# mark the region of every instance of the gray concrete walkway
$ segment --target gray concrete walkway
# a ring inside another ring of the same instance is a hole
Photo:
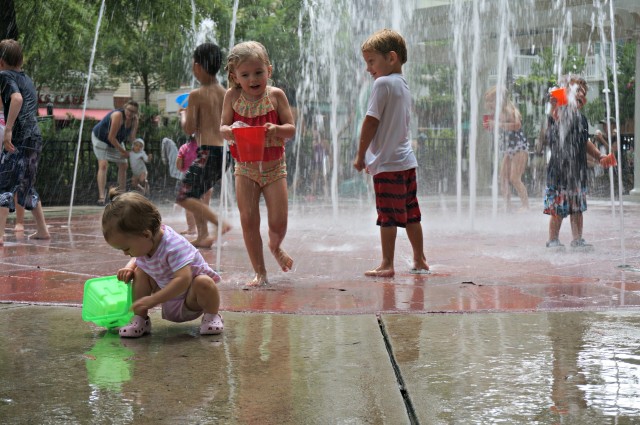
[[[361,273],[379,262],[379,239],[370,208],[355,205],[334,219],[326,205],[307,205],[292,209],[289,233],[285,245],[297,262],[290,273],[275,272],[275,262],[268,257],[271,285],[254,290],[243,286],[250,273],[237,222],[222,246],[222,306],[226,330],[219,336],[199,337],[196,321],[179,325],[163,321],[154,310],[152,335],[128,341],[81,319],[82,285],[88,278],[113,274],[127,259],[107,246],[99,232],[99,209],[79,209],[68,228],[65,209],[48,209],[52,241],[31,241],[7,230],[6,245],[0,249],[0,399],[0,424],[281,424],[640,424],[640,269],[640,206],[632,203],[625,208],[624,253],[617,226],[607,203],[592,202],[585,218],[585,238],[596,245],[592,251],[549,251],[545,247],[547,219],[539,213],[493,217],[480,214],[472,224],[452,217],[450,205],[426,203],[425,243],[433,274],[424,277],[408,274],[410,251],[405,235],[399,234],[395,278],[367,279]],[[180,230],[183,218],[164,206],[164,221]],[[202,251],[209,263],[216,263],[216,249]],[[568,244],[568,224],[560,236]]]

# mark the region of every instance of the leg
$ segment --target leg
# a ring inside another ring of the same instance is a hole
[[[281,178],[263,188],[263,192],[268,214],[269,240],[269,248],[282,270],[286,272],[290,270],[293,264],[293,259],[280,247],[287,231],[288,217],[288,202],[287,183],[285,178]]]
[[[505,203],[505,208],[508,213],[511,208],[510,199],[511,189],[509,180],[509,176],[511,172],[511,158],[508,154],[504,154],[502,165],[499,175],[500,181],[501,192]]]
[[[18,204],[17,199],[17,195],[14,195],[14,202],[16,211],[16,217],[14,229],[14,232],[23,232],[24,230],[24,218],[25,210],[22,206]]]
[[[34,239],[50,239],[51,237],[46,224],[43,209],[40,201],[39,200],[36,206],[32,211],[32,214],[36,223],[37,227],[37,231],[29,236],[29,238]]]
[[[121,162],[123,163],[118,163],[118,184],[120,191],[125,191],[126,189],[126,177],[128,165],[127,162]],[[106,179],[106,174],[105,177]]]
[[[158,288],[154,280],[141,269],[136,267],[132,284],[133,286],[133,302],[146,296],[150,295]],[[148,310],[144,309],[134,309],[135,314],[144,318],[148,317]]]
[[[9,208],[1,207],[0,208],[0,245],[1,247],[4,243],[4,236],[6,223],[9,212]]]
[[[416,271],[425,270],[429,270],[429,269],[424,252],[423,241],[423,233],[421,223],[417,222],[418,223],[408,223],[406,226],[407,235],[412,247],[413,253],[413,259],[414,263],[413,268]]]
[[[148,314],[148,310],[139,308],[134,308],[134,316],[129,324],[120,328],[119,333],[120,337],[133,338],[141,337],[151,332],[151,323]],[[139,268],[136,268],[132,284],[133,286],[133,302],[147,296],[151,295],[154,291],[159,290],[154,280]]]
[[[188,292],[185,301],[185,305],[188,309],[196,311],[204,311],[200,328],[200,335],[220,334],[224,328],[222,317],[219,314],[219,309],[220,299],[218,290],[216,285],[212,278],[206,275],[200,275],[194,279]]]
[[[186,230],[180,233],[183,234],[192,234],[196,233],[196,230],[195,219],[193,215],[189,210],[185,209],[184,209],[186,224],[187,222],[187,230]]]
[[[551,215],[550,217],[549,228],[549,241],[552,241],[559,240],[559,235],[563,218],[564,217],[562,217],[558,215]]]
[[[206,275],[200,275],[195,277],[188,292],[185,300],[185,304],[188,309],[195,311],[203,310],[206,313],[214,314],[218,314],[220,299],[218,288],[212,278]]]
[[[106,160],[98,160],[97,183],[99,194],[98,202],[102,201],[104,203],[105,198],[106,178],[107,177],[108,161]]]
[[[263,251],[263,244],[260,232],[260,217],[259,202],[261,191],[259,185],[255,182],[248,178],[243,176],[236,176],[236,189],[238,208],[240,216],[243,237],[249,258],[255,273],[254,279],[246,284],[249,286],[255,286],[268,283]]]
[[[572,233],[573,241],[578,241],[582,239],[583,223],[583,216],[582,212],[578,212],[570,214],[570,220]]]
[[[518,151],[513,157],[511,163],[511,168],[509,178],[510,183],[516,190],[521,201],[521,209],[528,209],[529,207],[527,189],[523,183],[522,178],[528,162],[528,153],[525,151]]]
[[[198,233],[197,239],[191,242],[195,247],[210,248],[215,241],[215,237],[209,235],[208,228],[208,222],[211,222],[215,225],[220,225],[219,223],[218,216],[206,205],[199,199],[193,198],[185,198],[187,199],[177,201],[178,204],[193,214],[195,221]],[[222,223],[223,228],[222,232],[223,234],[229,231],[232,227],[227,223]]]
[[[365,272],[365,276],[380,277],[391,277],[395,275],[394,268],[395,242],[397,233],[397,226],[381,226],[380,229],[382,253],[382,263],[375,269]]]

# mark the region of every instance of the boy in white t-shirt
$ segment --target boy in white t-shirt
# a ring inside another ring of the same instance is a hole
[[[402,74],[402,66],[407,60],[406,42],[400,34],[392,30],[383,29],[370,36],[360,48],[369,73],[375,78],[366,116],[362,125],[358,150],[353,166],[359,171],[365,170],[373,176],[378,215],[377,224],[380,228],[382,252],[382,263],[375,269],[365,272],[365,276],[382,277],[391,277],[395,274],[394,267],[395,242],[397,233],[397,227],[405,227],[413,252],[413,267],[410,273],[419,274],[427,274],[429,270],[423,247],[423,234],[421,224],[421,215],[417,198],[416,168],[417,163],[409,137],[409,127],[411,104],[411,98],[407,83]]]

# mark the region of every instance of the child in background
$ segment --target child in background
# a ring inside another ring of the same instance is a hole
[[[410,273],[419,274],[428,273],[429,267],[424,253],[420,211],[416,194],[417,190],[416,173],[417,161],[411,146],[409,135],[409,125],[411,105],[411,97],[406,80],[402,74],[402,66],[407,60],[407,50],[404,38],[396,32],[388,29],[384,29],[375,33],[364,42],[361,49],[368,71],[375,80],[373,86],[366,116],[362,125],[358,150],[354,162],[354,168],[359,171],[366,169],[373,177],[378,215],[377,224],[380,228],[382,252],[382,261],[378,268],[365,272],[365,276],[382,277],[394,277],[394,258],[397,227],[405,227],[413,252],[413,267]]]
[[[18,205],[32,211],[37,227],[37,232],[29,236],[34,239],[50,239],[41,203],[35,185],[38,164],[42,149],[42,137],[37,121],[37,93],[32,81],[21,69],[23,61],[22,47],[17,41],[7,39],[0,41],[0,95],[2,100],[5,123],[3,138],[3,148],[0,158],[0,245],[4,245],[4,235],[7,217],[15,208],[15,198]]]
[[[547,184],[544,200],[544,213],[550,216],[549,229],[549,237],[545,247],[563,250],[565,246],[559,242],[559,235],[563,218],[570,216],[572,238],[571,247],[584,250],[593,249],[583,238],[583,212],[587,210],[587,160],[588,154],[598,160],[602,166],[606,167],[605,156],[589,139],[589,130],[587,118],[580,111],[587,101],[587,82],[580,76],[567,76],[563,84],[570,100],[567,105],[562,106],[552,97],[550,101],[552,106],[551,114],[548,118],[547,137],[551,153],[547,169]]]
[[[162,303],[162,318],[175,322],[182,322],[194,320],[202,315],[200,334],[220,334],[223,330],[223,320],[219,313],[220,296],[216,284],[221,279],[207,264],[198,250],[182,236],[178,234],[170,227],[161,223],[161,216],[154,204],[137,192],[120,193],[113,187],[109,192],[110,203],[105,207],[102,218],[102,229],[105,240],[112,247],[131,257],[126,266],[117,272],[118,279],[124,282],[133,281],[133,302],[132,309],[135,314],[131,322],[118,330],[121,337],[140,337],[152,331],[148,310]]]
[[[195,137],[190,137],[187,143],[183,144],[179,149],[176,159],[176,168],[185,174],[198,155],[198,145]],[[195,218],[192,212],[186,209],[185,210],[185,217],[187,224],[187,230],[179,233],[183,234],[193,234],[197,233]],[[202,203],[208,207],[210,201],[213,187],[211,188],[201,198]]]
[[[201,199],[221,178],[224,172],[223,168],[224,158],[223,139],[220,133],[220,119],[225,90],[219,83],[216,75],[220,68],[222,60],[221,51],[215,43],[204,43],[196,47],[193,56],[193,74],[202,86],[189,92],[187,108],[179,111],[181,127],[186,134],[194,134],[199,146],[197,159],[190,165],[182,181],[176,200],[177,204],[193,213],[196,222],[197,238],[191,242],[195,247],[210,248],[217,238],[209,234],[208,221],[221,228],[222,235],[232,229],[228,223],[220,222],[217,215],[210,208],[208,204],[204,204]],[[226,160],[227,168],[231,160]]]
[[[145,164],[152,160],[152,154],[147,155],[144,149],[144,141],[140,138],[136,138],[133,143],[132,150],[129,155],[129,159],[132,172],[131,185],[134,190],[138,190],[144,195],[148,194],[149,189],[147,181],[147,176],[148,172]]]
[[[272,69],[267,52],[263,45],[253,40],[235,45],[229,53],[226,69],[231,87],[227,91],[224,99],[220,132],[224,138],[231,141],[230,152],[238,160],[237,148],[234,143],[232,126],[237,120],[250,126],[265,126],[265,144],[262,162],[236,162],[235,168],[237,201],[245,245],[256,276],[246,284],[252,286],[268,284],[267,274],[263,252],[263,244],[260,232],[260,196],[264,196],[268,212],[269,241],[268,246],[283,271],[290,271],[294,260],[280,247],[287,232],[288,209],[287,176],[284,143],[295,135],[294,121],[287,97],[281,89],[269,85]]]

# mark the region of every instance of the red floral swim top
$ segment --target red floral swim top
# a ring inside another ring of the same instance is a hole
[[[279,117],[269,97],[269,87],[262,98],[252,101],[245,98],[243,92],[232,106],[234,113],[233,118],[233,122],[240,121],[252,126],[262,126],[266,123],[280,124]],[[267,137],[264,150],[263,161],[279,160],[284,154],[284,149],[285,139],[277,137]],[[237,146],[231,144],[230,151],[234,159],[238,160]]]

